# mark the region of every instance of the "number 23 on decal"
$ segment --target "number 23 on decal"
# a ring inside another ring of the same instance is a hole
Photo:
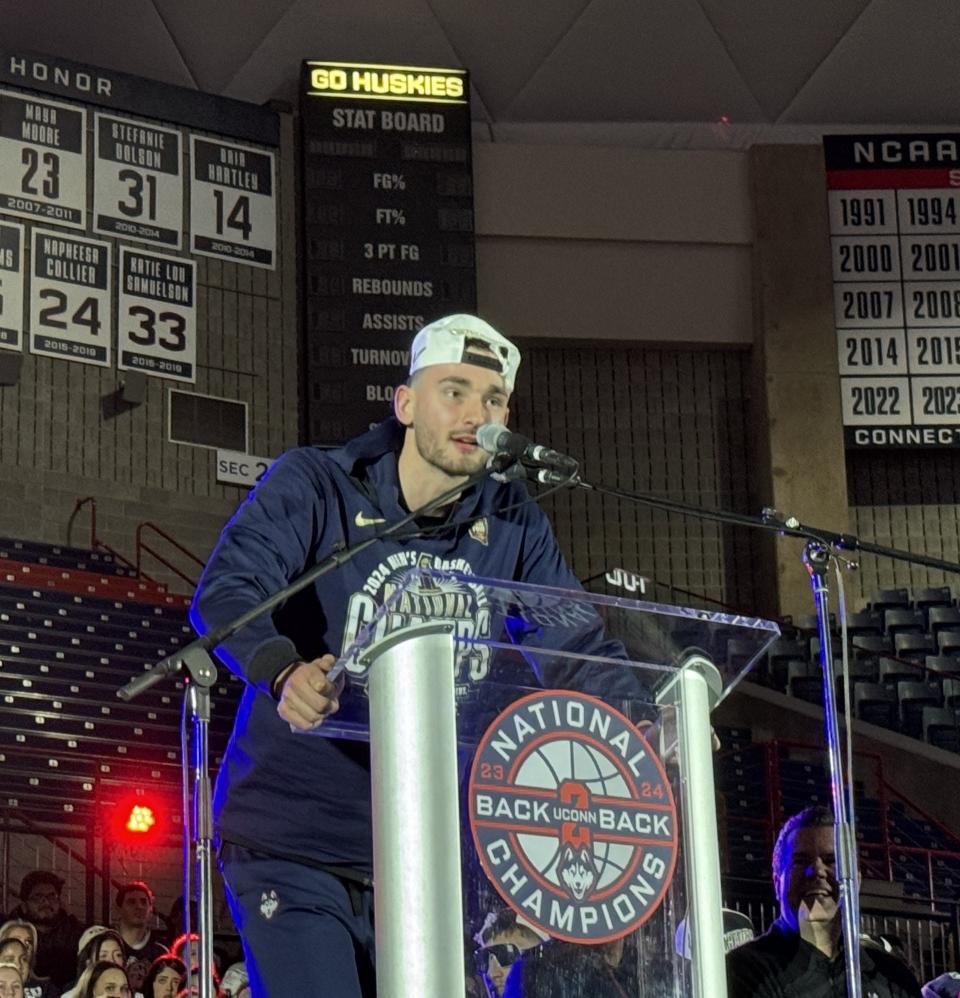
[[[505,775],[503,766],[499,764],[493,764],[486,762],[482,762],[479,767],[479,774],[482,779],[488,779],[503,780]]]
[[[24,194],[33,195],[41,195],[45,198],[53,200],[59,198],[60,186],[60,163],[58,155],[49,151],[41,153],[37,149],[28,146],[23,148],[21,156],[22,163],[26,168],[21,181],[21,189]],[[37,184],[37,175],[42,166],[42,177],[39,188]]]

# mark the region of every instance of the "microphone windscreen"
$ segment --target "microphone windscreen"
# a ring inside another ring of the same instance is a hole
[[[477,429],[476,436],[477,442],[481,448],[489,453],[494,454],[506,449],[506,440],[503,439],[509,432],[503,424],[495,423],[485,423]]]

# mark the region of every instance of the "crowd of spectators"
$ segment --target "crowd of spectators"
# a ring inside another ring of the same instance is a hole
[[[153,927],[156,923],[153,892],[145,881],[129,881],[117,889],[113,924],[84,926],[62,903],[63,879],[51,871],[37,870],[25,875],[20,885],[19,903],[0,924],[0,998],[174,998],[193,995],[197,992],[196,937],[176,934],[183,911],[182,900],[175,905],[169,921],[175,933],[166,933]],[[249,998],[249,984],[243,963],[231,965],[220,982],[217,966],[213,968],[220,998]]]
[[[143,880],[123,884],[116,893],[114,925],[83,926],[62,904],[63,879],[49,871],[32,871],[22,879],[19,904],[0,926],[0,998],[179,998],[196,994],[197,937],[181,934],[173,938],[156,929],[153,892]],[[820,809],[809,809],[786,824],[773,863],[782,919],[763,937],[736,948],[729,958],[731,996],[762,995],[777,973],[803,977],[803,994],[819,993],[814,984],[842,990],[842,962],[838,956],[837,888],[832,868],[831,816]],[[638,992],[628,970],[637,961],[628,938],[607,945],[575,946],[548,939],[510,908],[490,913],[474,938],[473,965],[467,993],[475,998],[562,998],[567,995],[607,995],[623,998]],[[881,952],[870,942],[867,952],[873,990],[903,998],[921,991],[905,964]],[[231,965],[220,979],[214,966],[219,998],[250,998],[250,985],[243,963]],[[960,994],[960,974],[947,974],[923,988],[924,998]],[[817,929],[821,923],[802,917],[808,906],[815,913],[825,908],[820,935],[805,932],[808,924]],[[177,928],[183,905],[179,901],[167,922]],[[783,945],[770,957],[771,939]],[[790,951],[779,963],[784,946]]]
[[[780,830],[772,859],[773,885],[781,913],[764,934],[755,938],[752,923],[742,912],[724,911],[724,946],[727,964],[727,992],[730,998],[842,998],[848,993],[841,927],[841,902],[835,867],[833,814],[823,807],[809,807],[789,819]],[[662,952],[662,938],[652,938],[652,946],[637,945],[644,930],[606,944],[576,945],[543,937],[515,911],[505,909],[489,914],[476,935],[467,998],[557,998],[657,996],[674,993],[669,983],[676,969],[666,966],[675,956]],[[922,987],[909,966],[908,956],[895,936],[861,937],[860,964],[864,995],[878,998],[960,998],[960,973],[946,973]],[[690,960],[690,942],[684,919],[674,941],[675,955]]]

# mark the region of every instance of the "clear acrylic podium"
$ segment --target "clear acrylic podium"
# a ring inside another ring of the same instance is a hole
[[[379,998],[450,998],[485,994],[472,959],[478,932],[491,914],[509,908],[519,913],[526,945],[538,935],[542,940],[511,966],[504,995],[725,996],[719,863],[709,713],[779,634],[776,624],[763,620],[424,569],[398,570],[395,589],[334,667],[349,679],[338,711],[315,732],[323,736],[370,740],[372,777],[377,977]],[[689,958],[677,953],[674,936],[685,918]],[[727,653],[730,640],[737,639],[735,660]]]

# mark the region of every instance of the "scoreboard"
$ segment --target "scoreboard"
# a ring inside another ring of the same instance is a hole
[[[442,315],[476,309],[471,138],[467,75],[464,70],[307,61],[303,67],[301,98],[305,370],[304,403],[306,440],[320,444],[339,444],[387,416],[394,389],[407,375],[411,339],[420,326]]]
[[[277,240],[276,168],[279,122],[275,111],[69,61],[0,47],[0,348],[128,371],[189,383],[197,381],[196,256],[207,256],[274,270]]]
[[[824,140],[828,191],[835,320],[846,444],[850,447],[960,447],[960,135],[940,134],[891,135],[826,136]]]

